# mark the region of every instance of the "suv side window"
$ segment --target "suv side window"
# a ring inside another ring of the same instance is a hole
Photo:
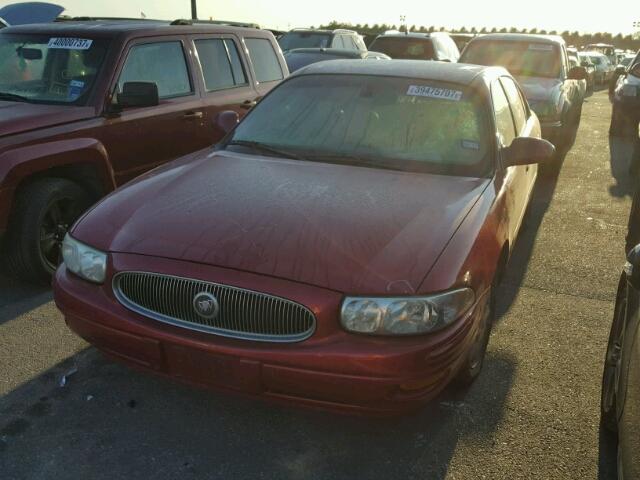
[[[170,41],[136,45],[130,49],[118,82],[120,92],[124,83],[137,81],[148,82],[155,82],[158,87],[159,97],[163,99],[186,95],[193,93],[192,87],[182,46],[181,41]]]
[[[367,49],[366,45],[360,36],[356,34],[353,38],[356,45],[357,50],[363,51],[367,51]]]
[[[246,76],[243,69],[235,43],[230,39],[201,39],[194,42],[201,66],[205,82],[205,86],[207,91],[219,90],[247,84]]]
[[[252,38],[246,38],[245,41],[255,72],[257,82],[269,82],[283,79],[284,76],[277,56],[270,41],[266,39]]]
[[[344,38],[345,44],[347,48],[351,50],[358,51],[359,49],[358,44],[357,46],[355,35],[345,35]]]
[[[528,116],[526,106],[523,101],[520,91],[512,79],[507,77],[502,77],[500,80],[510,103],[513,116],[516,125],[516,129],[518,134],[522,133],[527,121]]]
[[[343,36],[341,35],[335,35],[333,40],[332,47],[333,48],[345,49],[347,47],[344,42]]]
[[[497,129],[501,146],[506,147],[510,146],[516,135],[515,127],[508,100],[499,82],[498,81],[494,81],[491,87],[491,91],[496,124]]]

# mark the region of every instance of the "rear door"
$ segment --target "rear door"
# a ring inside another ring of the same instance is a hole
[[[201,140],[204,146],[210,145],[220,140],[224,133],[214,126],[218,112],[229,110],[235,111],[242,117],[256,103],[260,95],[254,87],[255,83],[250,71],[246,56],[241,54],[242,50],[240,41],[235,35],[201,35],[192,37],[194,51],[199,73],[198,78],[201,84],[205,128],[203,130],[205,137]]]
[[[157,106],[125,109],[120,114],[109,116],[99,134],[103,143],[106,147],[117,178],[117,183],[122,184],[149,169],[203,147],[202,143],[204,124],[202,103],[194,77],[193,65],[190,59],[192,55],[188,41],[181,36],[138,39],[128,45],[112,88],[115,93],[121,91],[124,83],[136,81],[155,82],[158,87],[160,100]]]

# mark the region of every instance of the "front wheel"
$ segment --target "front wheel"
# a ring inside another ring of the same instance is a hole
[[[56,178],[48,178],[35,181],[22,188],[16,197],[7,234],[6,243],[5,262],[9,271],[16,276],[28,281],[38,283],[48,283],[61,260],[61,243],[70,227],[75,221],[90,205],[90,199],[86,191],[72,181]]]
[[[454,383],[457,387],[464,388],[471,385],[478,377],[482,369],[491,332],[495,318],[495,285],[492,285],[484,300],[481,323],[478,328],[474,341],[464,361],[462,366],[454,380]]]

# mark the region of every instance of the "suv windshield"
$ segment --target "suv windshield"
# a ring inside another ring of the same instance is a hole
[[[435,59],[435,53],[431,39],[418,39],[410,37],[403,38],[399,37],[381,37],[374,40],[369,49],[373,51],[384,53],[394,59],[432,60]]]
[[[289,32],[282,36],[278,41],[283,51],[291,50],[301,48],[322,48],[330,46],[331,34],[327,33],[305,32]]]
[[[222,148],[242,151],[255,150],[262,154],[270,154],[313,161],[352,164],[381,168],[476,177],[485,176],[490,170],[490,137],[486,132],[483,111],[477,99],[461,86],[427,80],[361,75],[312,75],[293,78],[274,90],[239,125]]]
[[[0,98],[40,103],[61,104],[83,104],[92,87],[105,56],[106,43],[101,40],[46,36],[2,34],[0,38]]]
[[[501,66],[507,69],[512,75],[551,78],[559,78],[561,73],[561,56],[559,47],[555,44],[518,41],[484,41],[480,40],[469,43],[466,48],[460,62],[465,63],[490,66]]]

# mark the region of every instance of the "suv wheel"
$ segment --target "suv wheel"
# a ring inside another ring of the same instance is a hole
[[[65,179],[49,178],[35,181],[20,190],[16,197],[7,234],[5,260],[8,270],[15,275],[25,280],[40,283],[48,283],[61,260],[61,243],[69,228],[75,221],[90,205],[90,198],[86,191],[75,183]]]

